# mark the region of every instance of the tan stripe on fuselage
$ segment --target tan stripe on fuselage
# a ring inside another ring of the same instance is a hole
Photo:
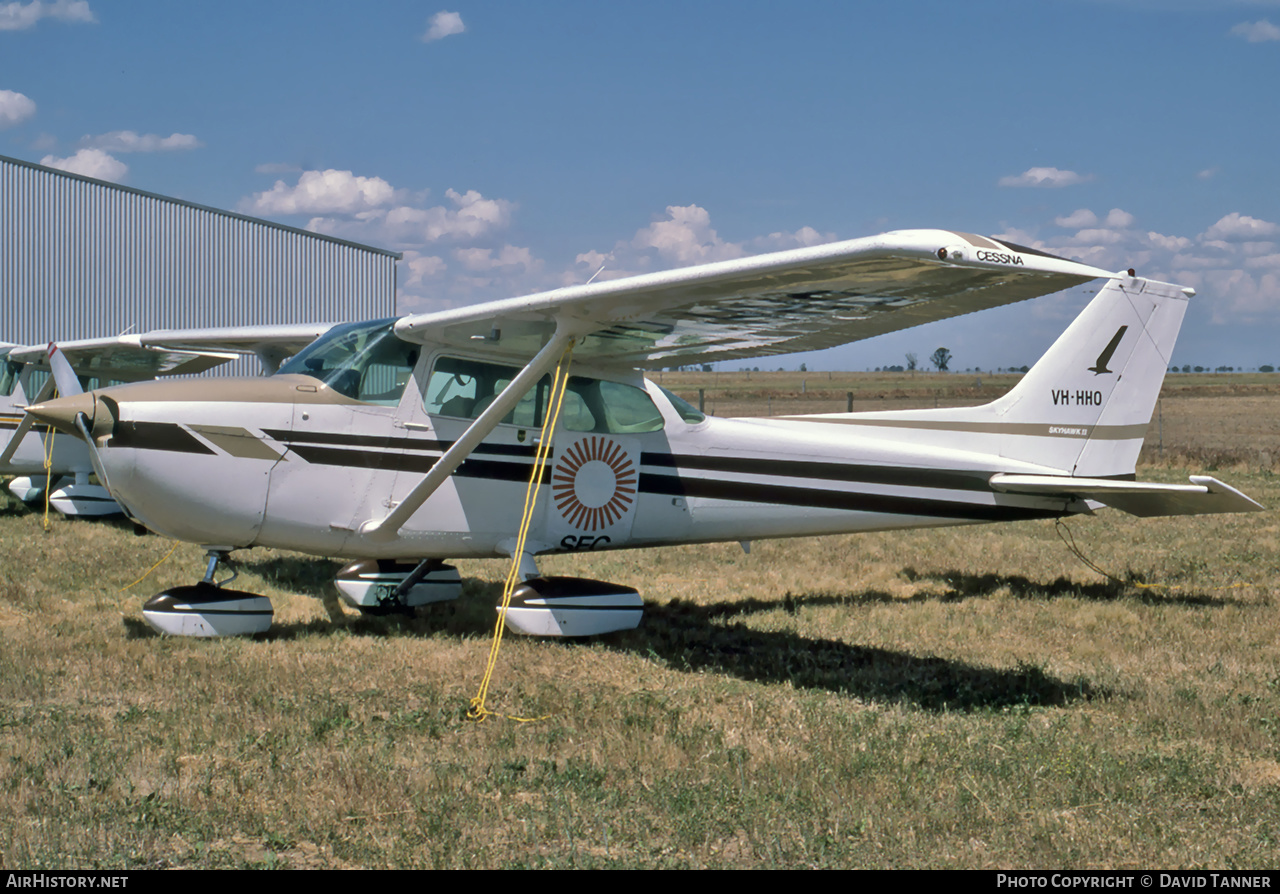
[[[189,429],[229,455],[240,458],[271,460],[277,460],[284,454],[274,449],[246,429],[239,427],[204,425],[189,425]]]
[[[1063,437],[1099,440],[1130,440],[1144,437],[1147,429],[1147,424],[1123,425],[1087,425],[1040,423],[996,423],[944,421],[937,422],[920,420],[891,420],[801,417],[774,417],[775,419],[816,424],[831,424],[898,428],[922,430],[1044,437]]]
[[[304,375],[291,374],[259,377],[191,379],[176,381],[156,380],[112,387],[95,392],[121,402],[201,402],[366,405],[341,394],[314,378]]]

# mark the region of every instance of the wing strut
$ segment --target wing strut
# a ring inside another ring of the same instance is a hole
[[[23,439],[33,426],[34,418],[28,413],[24,413],[23,417],[0,456],[0,466],[6,465]],[[55,386],[54,380],[51,376],[44,383],[30,404],[39,404],[51,395]]]
[[[374,540],[391,540],[409,518],[468,457],[474,449],[516,406],[520,400],[537,381],[554,367],[574,337],[560,325],[552,338],[437,461],[418,484],[404,497],[384,519],[368,519],[360,527],[360,533]]]

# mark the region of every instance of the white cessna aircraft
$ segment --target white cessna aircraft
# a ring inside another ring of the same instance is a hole
[[[337,584],[347,600],[367,610],[401,608],[456,595],[459,577],[444,558],[510,556],[526,579],[505,620],[526,634],[580,635],[635,626],[642,607],[635,590],[601,582],[537,576],[538,554],[1061,517],[1108,505],[1139,516],[1251,511],[1260,505],[1212,477],[1174,485],[1135,482],[1135,462],[1192,290],[1088,266],[995,239],[942,230],[911,231],[580,286],[444,312],[337,326],[267,378],[144,382],[31,406],[32,416],[85,438],[102,481],[152,530],[208,548],[205,580],[158,595],[143,614],[163,631],[205,635],[266,629],[272,615],[265,598],[219,588],[215,565],[232,550],[260,545],[359,560],[342,571]],[[1098,277],[1108,281],[1030,373],[1006,396],[981,407],[752,419],[711,419],[641,375],[648,368],[813,350],[1069,288]],[[540,501],[522,538],[522,507],[545,422],[558,409],[549,462],[539,475]],[[562,402],[553,400],[551,375],[572,346],[572,365]]]

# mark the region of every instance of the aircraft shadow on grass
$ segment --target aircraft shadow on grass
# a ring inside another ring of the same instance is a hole
[[[753,600],[698,605],[678,600],[662,605],[647,604],[640,628],[594,639],[608,649],[646,656],[676,670],[693,673],[712,672],[761,683],[789,683],[797,688],[824,690],[878,702],[911,704],[929,711],[971,711],[1030,705],[1057,706],[1109,696],[1110,692],[1083,679],[1063,680],[1030,663],[1011,668],[995,668],[939,657],[807,637],[792,631],[763,631],[749,627],[735,619],[781,609],[795,614],[805,608],[894,601],[890,594],[872,591],[846,596],[828,594],[790,595],[777,601]],[[332,577],[328,564],[304,559],[273,559],[249,566],[278,585],[325,601],[331,619],[274,625],[261,639],[284,640],[331,633],[339,622],[346,633],[359,636],[484,636],[493,629],[501,584],[466,578],[461,600],[421,608],[415,616],[357,617],[343,614],[328,584]],[[154,635],[139,618],[125,621],[130,636]],[[558,640],[548,645],[566,648],[581,647],[575,640]]]
[[[959,601],[969,598],[989,596],[1004,589],[1017,599],[1040,600],[1063,598],[1074,598],[1086,601],[1107,602],[1129,597],[1145,604],[1220,607],[1236,604],[1244,604],[1242,600],[1194,591],[1184,592],[1179,588],[1149,584],[1138,575],[1129,574],[1125,580],[1112,579],[1093,583],[1083,583],[1061,576],[1050,581],[1034,580],[1023,575],[975,574],[953,570],[918,573],[914,568],[905,568],[902,573],[909,582],[934,581],[946,585],[948,589],[940,594],[917,594],[904,601]],[[890,601],[900,601],[891,596]]]

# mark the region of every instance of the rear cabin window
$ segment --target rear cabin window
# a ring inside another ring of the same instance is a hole
[[[570,376],[557,425],[567,431],[623,434],[659,431],[664,426],[661,415],[646,392],[633,386],[580,376]],[[471,419],[478,417],[519,372],[518,368],[461,358],[441,357],[435,363],[424,393],[424,405],[429,414]],[[548,412],[551,378],[548,374],[524,396],[502,422],[527,428],[541,428]]]

